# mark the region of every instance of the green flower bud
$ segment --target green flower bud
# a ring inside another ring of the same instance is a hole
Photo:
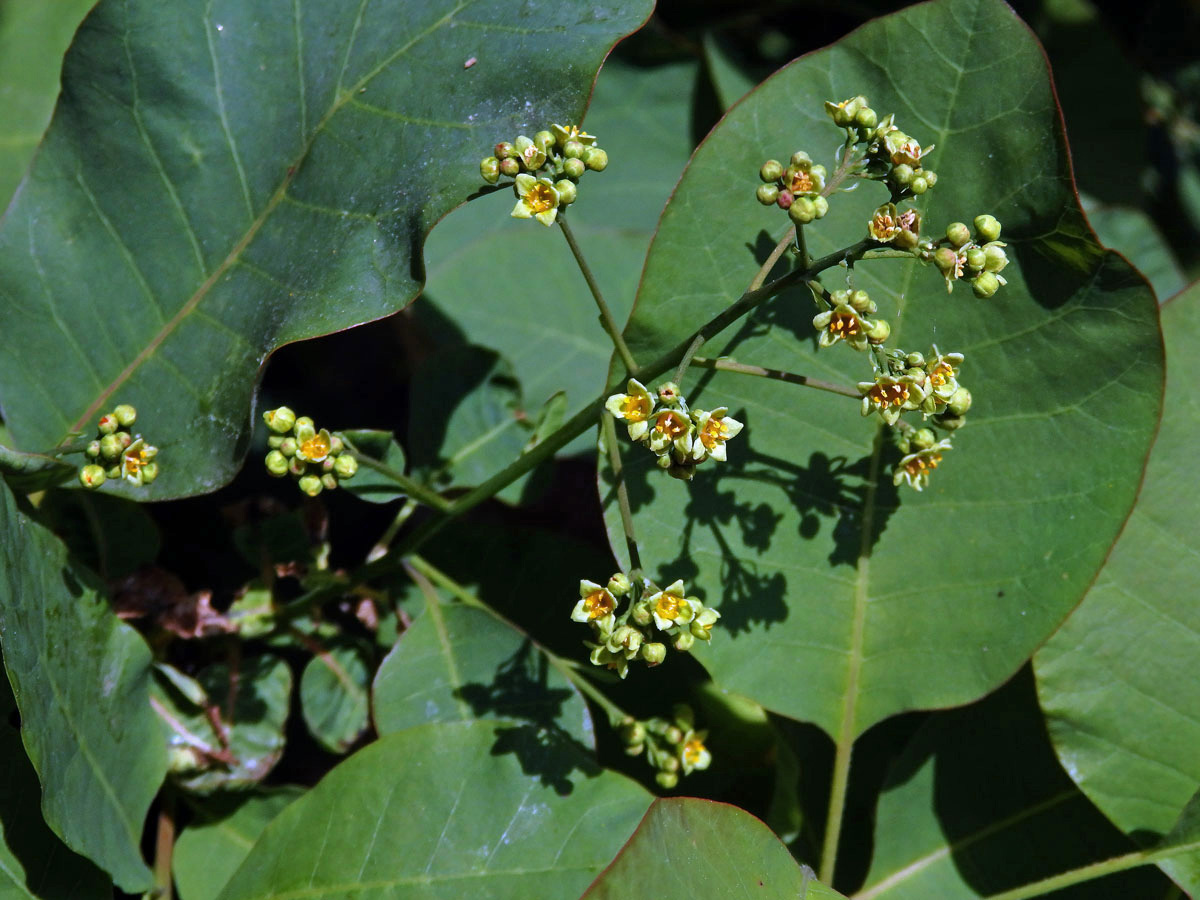
[[[336,477],[331,473],[324,473],[321,477],[320,481],[323,487],[328,490],[335,490],[338,486],[338,482]]]
[[[970,230],[966,224],[961,222],[955,222],[946,227],[946,236],[954,248],[960,248],[966,244],[971,240],[971,234]]]
[[[93,440],[88,445],[84,453],[90,458],[95,459],[100,456],[101,450],[101,445],[99,440]]]
[[[586,170],[586,166],[582,159],[574,158],[565,160],[563,167],[564,174],[573,179],[577,179],[583,176]]]
[[[549,153],[550,149],[555,146],[556,142],[554,135],[548,130],[537,131],[532,142],[545,154]]]
[[[494,150],[494,154],[497,159],[501,161],[516,156],[516,151],[514,146],[511,142],[503,141],[496,144]]]
[[[120,437],[114,433],[107,433],[99,442],[99,453],[102,458],[109,461],[117,459],[121,454],[124,448]]]
[[[926,181],[929,188],[934,187],[937,182],[937,173],[931,170],[925,169],[922,174]]]
[[[932,447],[937,441],[937,437],[931,429],[923,428],[916,431],[910,438],[910,445],[913,450],[926,450]]]
[[[870,322],[866,331],[866,335],[869,342],[876,345],[882,344],[886,342],[890,336],[891,329],[889,323],[883,319],[877,319]]]
[[[112,414],[117,420],[120,426],[126,428],[131,426],[135,423],[137,416],[136,409],[131,405],[127,404],[117,405]]]
[[[495,157],[487,157],[482,160],[480,164],[480,172],[482,180],[490,184],[494,184],[498,181],[500,173],[500,161]]]
[[[815,208],[817,218],[822,218],[827,214],[829,207],[827,198],[818,195],[817,197],[813,198],[812,202]]]
[[[987,272],[998,273],[1002,271],[1008,264],[1008,259],[1002,246],[997,243],[993,243],[983,248],[985,259],[983,267]]]
[[[640,649],[640,654],[642,658],[648,665],[653,666],[659,665],[665,660],[667,649],[664,644],[657,642],[643,643]]]
[[[684,737],[684,733],[683,729],[676,725],[670,725],[664,730],[663,735],[666,742],[670,744],[678,744],[682,742]]]
[[[756,191],[756,198],[762,205],[769,206],[775,204],[779,198],[780,190],[776,184],[768,183],[759,186]]]
[[[587,149],[586,145],[576,140],[567,140],[564,145],[563,152],[566,157],[570,159],[578,159],[582,160]]]
[[[907,354],[904,358],[907,367],[912,368],[922,368],[925,364],[925,359],[922,353],[915,351]]]
[[[960,386],[950,398],[947,404],[947,408],[955,417],[963,417],[969,410],[972,403],[972,397],[970,391],[966,388]]]
[[[95,489],[101,486],[105,482],[107,477],[104,469],[100,465],[90,464],[82,467],[79,471],[79,480],[84,487],[91,489]]]
[[[298,442],[293,436],[285,436],[280,442],[277,448],[284,456],[289,458],[294,456],[298,447]]]
[[[951,249],[947,247],[941,247],[936,250],[933,257],[933,260],[938,269],[944,274],[950,274],[954,272],[958,264],[958,258],[956,253]]]
[[[761,166],[759,175],[762,181],[769,183],[775,182],[782,177],[784,168],[780,162],[773,159],[769,159]]]
[[[285,439],[286,438],[282,435],[273,434],[268,437],[268,447],[271,449],[279,449]]]
[[[638,743],[624,746],[624,752],[628,755],[634,757],[641,755],[645,749],[645,743]]]
[[[266,456],[264,460],[265,466],[269,474],[275,477],[284,477],[288,472],[289,463],[287,458],[278,450],[272,450]]]
[[[98,424],[98,430],[100,434],[105,436],[113,434],[118,429],[119,424],[116,418],[115,414],[110,413],[101,417]]]
[[[798,224],[809,224],[817,217],[817,209],[815,203],[810,199],[806,197],[801,197],[793,201],[788,209],[788,213],[791,219]]]
[[[996,218],[990,215],[984,214],[974,218],[974,225],[977,233],[985,242],[997,241],[1001,232],[1001,225]]]
[[[332,455],[325,457],[319,464],[322,473],[331,473],[334,471],[335,459]]]
[[[114,433],[114,437],[118,439],[122,450],[128,448],[134,440],[128,432],[119,431]]]
[[[294,412],[286,406],[264,412],[263,417],[270,430],[278,434],[285,434],[290,431],[297,422]]]
[[[622,597],[629,593],[631,586],[629,578],[625,573],[618,572],[613,575],[606,586],[607,590],[616,597]]]
[[[653,614],[648,603],[644,601],[632,607],[630,615],[631,620],[637,624],[644,627],[649,625],[653,620]],[[646,649],[644,644],[643,649],[643,657],[650,661],[646,655]],[[665,655],[665,646],[663,649]]]
[[[660,787],[666,790],[674,789],[678,785],[679,777],[677,773],[673,772],[658,772],[655,777],[656,781]]]
[[[618,730],[623,742],[627,745],[643,744],[646,737],[646,730],[644,725],[631,717],[624,720],[620,725]]]
[[[330,455],[335,456],[339,455],[345,451],[345,442],[339,437],[335,435],[331,435],[330,440],[330,447],[329,451]]]
[[[314,475],[303,475],[298,482],[298,486],[301,491],[310,497],[316,497],[321,493],[324,487],[322,479]]]
[[[810,173],[814,180],[820,182],[822,186],[827,175],[827,170],[825,166],[818,164],[811,166]]]
[[[920,195],[926,192],[929,186],[926,178],[923,174],[914,176],[908,186],[914,195]]]
[[[994,273],[985,271],[973,280],[972,285],[973,290],[976,296],[982,298],[988,298],[994,295],[998,290],[1000,286],[999,280]]]
[[[675,636],[673,641],[673,645],[676,650],[683,652],[687,652],[692,648],[695,639],[690,632],[682,632]]]
[[[807,170],[811,167],[812,161],[810,155],[806,152],[801,150],[794,152],[790,159],[790,165],[798,169]]]
[[[956,416],[948,411],[935,417],[934,421],[940,427],[947,430],[952,431],[956,430],[964,425],[966,421],[964,417]]]
[[[577,187],[575,183],[568,179],[563,179],[556,182],[554,186],[558,194],[560,206],[568,205],[574,202],[577,198]]]
[[[966,266],[971,269],[977,272],[984,268],[987,260],[986,253],[982,248],[977,247],[973,247],[965,253],[965,258]]]
[[[597,172],[602,171],[607,167],[608,163],[607,153],[598,147],[593,146],[588,148],[583,158],[587,168]]]
[[[354,477],[358,470],[358,464],[356,458],[349,454],[344,453],[334,458],[334,472],[339,479],[349,479]]]
[[[914,179],[914,171],[912,167],[906,164],[901,164],[894,167],[892,174],[892,180],[900,185],[907,185]]]
[[[499,165],[499,170],[501,174],[510,177],[514,177],[521,172],[521,168],[520,163],[516,157],[511,157],[500,160]]]
[[[864,290],[859,289],[852,292],[846,292],[850,294],[845,300],[839,299],[836,292],[834,298],[835,306],[845,301],[854,309],[860,313],[869,315],[877,311],[877,305],[871,300],[868,293]]]
[[[878,117],[875,111],[868,107],[864,107],[858,111],[855,117],[855,124],[859,127],[865,129],[874,129],[878,123]]]
[[[140,471],[143,484],[150,484],[157,478],[158,472],[158,467],[157,463],[151,462],[142,465]]]
[[[775,202],[783,210],[789,210],[794,201],[794,196],[788,189],[781,189],[779,192]]]
[[[290,474],[296,477],[304,476],[308,470],[308,463],[294,456],[289,459],[289,465],[288,470]]]

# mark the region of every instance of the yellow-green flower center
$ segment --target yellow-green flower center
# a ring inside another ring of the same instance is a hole
[[[677,412],[673,411],[664,411],[658,415],[655,425],[655,430],[668,437],[674,439],[685,433],[689,427],[687,419]]]
[[[684,761],[693,766],[697,764],[701,759],[706,750],[705,746],[702,741],[697,738],[692,738],[684,745],[683,754]]]
[[[943,360],[938,362],[929,372],[929,378],[934,387],[941,387],[948,383],[949,379],[954,376],[954,368],[947,362]]]
[[[710,417],[700,431],[699,438],[705,448],[711,451],[716,445],[727,440],[729,435],[729,430],[722,419]]]
[[[618,404],[618,408],[625,419],[632,423],[645,421],[649,416],[651,409],[651,404],[648,397],[637,395],[624,395]]]
[[[690,605],[683,597],[663,592],[655,603],[655,610],[660,618],[673,621],[681,615],[685,615],[690,609]]]
[[[553,189],[547,185],[539,183],[531,187],[524,199],[534,214],[542,213],[555,208],[557,199]]]
[[[793,193],[807,193],[812,191],[814,187],[814,182],[810,174],[805,171],[801,170],[796,172],[792,179],[790,188]]]
[[[587,613],[590,620],[600,618],[612,612],[615,607],[615,600],[606,589],[600,589],[589,594],[584,600],[584,609]]]
[[[926,456],[918,456],[913,459],[908,461],[904,466],[907,473],[913,478],[918,478],[921,474],[936,468],[940,462],[942,458],[941,454],[931,454]]]
[[[324,459],[329,453],[331,443],[329,439],[318,433],[300,444],[300,450],[306,458],[316,461]]]

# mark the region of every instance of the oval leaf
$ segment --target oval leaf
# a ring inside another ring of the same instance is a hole
[[[0,391],[7,420],[21,448],[46,450],[74,430],[90,431],[99,415],[121,402],[137,405],[146,439],[163,449],[155,499],[213,490],[232,476],[246,450],[253,383],[267,354],[279,345],[385,316],[406,304],[422,287],[420,246],[434,222],[480,186],[478,164],[497,140],[580,116],[596,70],[610,45],[647,17],[650,0],[523,6],[488,0],[387,0],[371,3],[252,0],[134,0],[102,3],[81,29],[64,65],[64,96],[32,170],[0,233]]]
[[[389,735],[351,756],[271,823],[221,896],[222,900],[248,900],[297,894],[315,900],[353,896],[359,900],[420,896],[443,898],[482,897],[499,900],[577,896],[626,840],[646,808],[650,796],[635,783],[613,773],[601,772],[589,758],[562,746],[542,744],[517,723],[480,722],[427,725]],[[540,784],[534,777],[551,770],[569,773],[565,793]]]
[[[368,683],[370,679],[369,665],[361,649],[351,643],[323,648],[307,663],[301,676],[300,699],[305,722],[310,732],[321,744],[334,753],[344,753],[368,727]]]
[[[789,222],[777,209],[759,206],[752,197],[760,163],[805,148],[819,158],[839,138],[820,102],[863,94],[933,151],[938,185],[920,198],[926,231],[934,236],[950,222],[990,211],[1004,223],[1009,249],[1008,286],[984,302],[962,285],[949,297],[938,271],[895,259],[857,264],[853,284],[870,291],[893,330],[892,346],[964,352],[963,379],[976,398],[966,426],[924,493],[893,487],[890,447],[876,418],[861,420],[857,401],[776,381],[720,372],[684,381],[692,406],[726,406],[747,428],[728,448],[729,463],[707,463],[689,485],[654,472],[652,453],[622,441],[642,560],[661,585],[678,577],[724,616],[700,657],[719,683],[781,713],[814,722],[844,744],[877,721],[904,710],[959,704],[984,694],[1010,676],[1078,602],[1131,506],[1161,397],[1161,350],[1153,294],[1129,264],[1098,246],[1083,223],[1071,185],[1062,129],[1041,50],[1024,26],[1000,0],[939,0],[869,23],[836,45],[789,64],[733,109],[698,150],[662,218],[627,335],[638,360],[653,361],[739,297]],[[870,361],[841,344],[817,351],[811,299],[802,288],[781,294],[700,352],[852,385],[871,376]],[[814,258],[863,239],[867,221],[887,190],[870,182],[832,198],[830,214],[806,230]],[[612,546],[624,551],[619,520],[610,495],[607,516]],[[845,279],[836,268],[824,274],[826,287],[841,288]]]

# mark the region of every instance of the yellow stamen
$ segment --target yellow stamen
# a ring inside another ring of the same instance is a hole
[[[688,421],[680,414],[673,411],[666,411],[659,414],[656,420],[655,430],[674,440],[688,430]]]
[[[545,212],[555,208],[557,199],[553,190],[550,186],[538,183],[532,187],[524,198],[526,203],[534,214]]]
[[[300,444],[300,449],[304,456],[312,460],[322,459],[329,454],[330,446],[330,441],[319,433]]]
[[[907,386],[897,382],[878,383],[869,393],[871,400],[883,409],[891,405],[900,406],[907,401],[909,394]]]
[[[584,600],[584,609],[587,613],[590,620],[600,618],[612,612],[615,607],[615,602],[608,590],[600,589],[589,594]]]
[[[701,431],[699,437],[705,448],[711,451],[717,444],[727,440],[729,430],[722,420],[714,417],[710,417]]]
[[[685,744],[683,752],[684,760],[690,765],[694,765],[698,763],[706,749],[704,743],[697,738],[693,738]]]
[[[858,335],[861,331],[859,321],[857,317],[851,314],[843,312],[835,312],[832,317],[827,327],[829,332],[837,336],[845,337]]]
[[[690,605],[683,597],[663,592],[655,604],[655,610],[660,618],[673,621],[681,615],[685,616],[690,609]]]
[[[624,395],[622,400],[618,404],[618,408],[626,420],[632,423],[645,421],[649,416],[651,409],[651,403],[647,397],[636,395]]]

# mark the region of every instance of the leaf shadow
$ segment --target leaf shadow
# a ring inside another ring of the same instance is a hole
[[[476,682],[464,684],[454,694],[469,704],[476,717],[498,717],[518,722],[496,727],[492,755],[515,754],[525,775],[531,775],[563,797],[573,792],[572,773],[577,769],[586,777],[595,777],[602,769],[591,757],[591,751],[559,724],[565,702],[573,696],[571,689],[548,686],[548,658],[536,649],[529,638],[525,638],[518,649],[498,666],[493,680],[487,684]]]

